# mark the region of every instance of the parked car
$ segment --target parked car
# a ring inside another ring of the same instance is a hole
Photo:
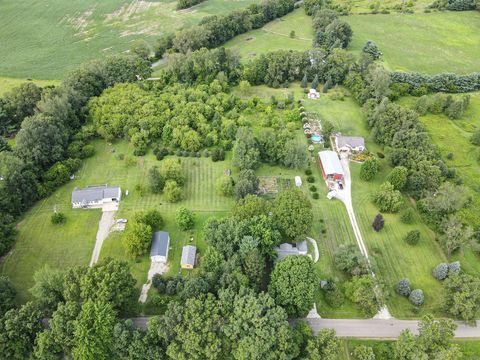
[[[343,190],[343,183],[342,182],[338,182],[338,186],[340,190]]]
[[[119,220],[118,218],[117,223],[121,223],[124,224],[128,222],[128,220],[123,218],[120,219]]]

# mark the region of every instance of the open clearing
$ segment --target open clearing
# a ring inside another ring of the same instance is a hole
[[[243,61],[250,59],[267,52],[279,50],[294,50],[303,51],[311,48],[313,36],[313,29],[311,25],[311,18],[305,14],[304,8],[300,8],[282,18],[274,20],[266,25],[262,28],[245,33],[234,38],[225,44],[226,48],[235,49],[241,56]],[[295,37],[290,37],[291,31],[295,31]]]
[[[367,40],[374,40],[384,54],[385,66],[391,70],[412,71],[434,74],[444,72],[451,72],[462,74],[479,71],[480,43],[480,34],[478,30],[480,22],[480,12],[476,11],[466,12],[452,12],[448,11],[432,13],[375,15],[358,15],[350,16],[343,18],[351,25],[353,32],[353,38],[350,47],[355,53],[360,53]]]
[[[29,81],[26,79],[12,78],[4,77],[0,77],[0,96],[2,96],[7,92],[14,88],[19,86],[23,83]],[[51,86],[55,86],[59,84],[60,83],[59,81],[51,80],[32,80],[32,82],[41,87]]]
[[[339,5],[346,6],[344,5],[350,6],[350,13],[354,14],[361,13],[371,13],[374,8],[378,3],[378,7],[377,11],[382,11],[380,10],[386,9],[393,12],[396,5],[401,5],[407,3],[403,0],[384,0],[380,1],[370,0],[334,0],[333,3]],[[423,11],[427,5],[431,4],[433,2],[430,0],[415,0],[410,8],[415,11]]]
[[[96,0],[74,1],[49,0],[43,1],[25,0],[21,1],[11,0],[0,1],[0,43],[2,47],[0,54],[0,76],[19,78],[48,79],[61,79],[69,69],[77,68],[83,62],[110,54],[120,53],[129,49],[133,40],[141,38],[153,43],[156,37],[164,33],[173,31],[183,26],[197,23],[205,16],[224,13],[236,8],[246,7],[256,0],[210,0],[200,4],[190,11],[175,11],[176,0],[149,1],[133,0]]]
[[[128,218],[136,211],[157,208],[165,219],[165,229],[171,233],[170,273],[178,272],[182,246],[193,237],[195,241],[200,238],[197,233],[190,234],[178,231],[175,224],[175,211],[181,206],[185,206],[195,212],[197,216],[196,229],[201,229],[201,225],[209,216],[224,215],[232,206],[235,200],[217,195],[214,188],[217,178],[223,176],[224,166],[229,166],[229,162],[214,162],[209,158],[181,158],[186,175],[186,183],[184,187],[185,200],[175,204],[169,204],[163,201],[163,195],[154,195],[135,190],[136,185],[147,186],[147,170],[155,164],[162,166],[151,154],[139,159],[129,155],[125,156],[136,159],[136,165],[126,166],[126,160],[118,160],[117,154],[132,154],[133,148],[125,142],[119,142],[111,146],[104,141],[93,141],[96,151],[94,157],[86,160],[77,175],[76,179],[63,186],[49,197],[36,204],[24,217],[19,226],[19,236],[12,251],[1,265],[1,273],[10,276],[18,291],[18,301],[23,303],[31,297],[27,290],[33,286],[33,273],[47,263],[54,268],[64,269],[77,264],[88,265],[92,254],[101,213],[100,209],[93,210],[71,209],[71,193],[74,188],[105,183],[121,186],[123,191],[129,189],[129,196],[123,196],[117,218],[124,217]],[[118,258],[126,258],[120,241],[122,233],[115,233],[106,239],[101,250],[100,257],[111,256]],[[150,265],[149,257],[145,257],[137,261],[130,260],[133,265],[133,272],[139,288],[144,282]],[[50,217],[55,207],[66,214],[67,220],[65,225],[55,226],[50,223]]]

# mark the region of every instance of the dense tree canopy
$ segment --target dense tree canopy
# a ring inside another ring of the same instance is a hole
[[[308,257],[299,255],[297,256],[288,256],[277,263],[271,275],[271,279],[268,291],[271,296],[275,299],[276,303],[284,308],[289,316],[294,317],[303,317],[310,311],[313,305],[315,288],[316,288],[317,278],[312,261]]]
[[[274,203],[273,218],[279,229],[284,237],[289,240],[296,240],[303,239],[310,232],[313,220],[312,209],[312,205],[304,193],[295,189],[283,191],[276,198]]]

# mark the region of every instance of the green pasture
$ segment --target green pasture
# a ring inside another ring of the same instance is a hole
[[[43,1],[26,0],[22,1],[7,0],[0,2],[0,41],[2,48],[0,55],[0,75],[17,78],[62,79],[67,71],[77,67],[83,62],[110,54],[120,53],[129,49],[135,39],[144,39],[152,44],[159,35],[174,31],[179,28],[197,23],[205,16],[224,13],[236,8],[244,8],[257,0],[209,0],[191,9],[176,11],[176,0],[147,1],[127,0],[96,0],[74,1],[51,0]]]
[[[370,14],[376,7],[377,13],[383,10],[387,10],[392,12],[396,11],[393,7],[404,4],[408,2],[404,0],[384,0],[380,1],[374,0],[334,0],[333,4],[337,5],[346,6],[350,6],[350,13],[355,14]],[[423,11],[427,5],[431,4],[432,0],[414,0],[408,8],[414,11]]]
[[[294,50],[303,51],[312,48],[313,33],[313,29],[311,25],[311,18],[305,14],[304,10],[301,8],[281,18],[274,20],[263,27],[238,36],[226,43],[225,47],[237,51],[241,56],[243,61],[251,59],[261,54],[272,51],[281,50]],[[289,34],[293,31],[295,32],[294,38]]]
[[[478,29],[480,21],[480,12],[476,11],[469,12],[445,12],[406,14],[372,15],[354,15],[343,18],[351,25],[353,32],[353,38],[349,48],[358,55],[368,40],[373,40],[384,54],[384,65],[391,70],[420,72],[431,74],[446,72],[453,72],[459,74],[471,73],[479,70],[478,61],[480,54],[480,33]]]

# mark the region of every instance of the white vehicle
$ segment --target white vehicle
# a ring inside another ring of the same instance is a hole
[[[121,218],[122,219],[118,219],[117,222],[118,223],[124,224],[128,222],[128,220],[127,219]]]

